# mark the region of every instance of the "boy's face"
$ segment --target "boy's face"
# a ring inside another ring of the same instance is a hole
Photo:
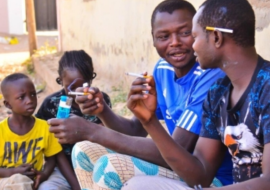
[[[175,68],[178,69],[183,69],[188,66],[188,71],[190,68],[189,63],[193,63],[195,59],[194,54],[192,47],[194,40],[191,34],[192,26],[192,14],[188,11],[184,9],[175,10],[172,14],[165,12],[157,12],[153,25],[152,32],[153,37],[154,45],[159,55],[163,58]],[[191,67],[194,65],[192,64]]]
[[[37,104],[36,90],[31,80],[27,78],[23,78],[17,80],[13,82],[9,82],[7,87],[5,88],[7,92],[5,94],[5,100],[4,102],[6,107],[12,110],[13,114],[16,114],[26,116],[31,116],[34,112],[36,108]]]
[[[213,39],[213,36],[210,30],[208,34],[207,35],[205,29],[202,28],[200,24],[198,24],[198,19],[200,16],[202,12],[203,8],[200,8],[193,18],[193,23],[192,34],[194,38],[193,48],[197,57],[198,62],[199,62],[202,69],[214,68],[218,67],[215,65],[218,63],[216,59],[217,55],[217,53],[214,44],[215,39]]]
[[[86,81],[84,80],[82,75],[81,74],[77,69],[71,68],[67,68],[63,70],[63,73],[61,78],[63,87],[64,87],[65,93],[68,94],[69,90],[69,85],[71,91],[75,91],[76,89],[76,88],[84,86],[83,85],[83,83],[88,82],[89,85],[91,85],[90,82],[92,81]]]

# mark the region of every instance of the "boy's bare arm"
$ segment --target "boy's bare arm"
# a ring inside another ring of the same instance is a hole
[[[36,176],[34,182],[34,189],[37,189],[38,187],[42,182],[47,180],[52,173],[56,165],[56,155],[52,155],[54,156],[46,157],[45,156],[45,161],[46,161],[43,168],[45,168],[41,171],[36,171],[35,169],[31,169],[35,172]]]
[[[0,168],[0,178],[3,178],[12,176],[14,174],[20,174],[28,176],[30,178],[34,178],[32,177],[36,174],[32,171],[31,172],[32,166],[31,164],[23,164],[18,167],[14,168]]]
[[[70,185],[73,190],[80,190],[80,187],[77,179],[75,174],[68,161],[63,151],[62,151],[56,155],[57,160],[57,165],[59,168],[64,177],[66,178]]]
[[[42,170],[42,174],[43,172],[45,178],[43,179],[47,180],[52,173],[56,165],[56,155],[54,155],[50,157],[45,157],[45,160],[44,169]]]

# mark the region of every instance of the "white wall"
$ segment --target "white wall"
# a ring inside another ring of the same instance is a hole
[[[4,33],[8,33],[9,31],[8,15],[8,5],[7,1],[9,0],[0,0],[0,32]]]
[[[19,34],[24,34],[26,29],[26,25],[25,20],[26,20],[25,7],[25,0],[0,0],[0,31],[1,33],[14,34],[21,35]]]
[[[8,2],[8,7],[9,33],[12,34],[23,34],[25,31],[25,21],[26,17],[25,10],[25,0],[7,0]]]
[[[152,44],[150,18],[152,12],[154,8],[161,0],[99,0],[93,1],[63,0],[59,0],[57,5],[60,10],[58,15],[59,19],[62,50],[66,51],[68,50],[83,49],[91,55],[93,59],[95,69],[97,73],[97,78],[107,80],[108,87],[129,87],[130,83],[134,78],[125,76],[124,72],[138,72],[147,71],[152,74],[153,67],[158,58],[158,56]]]
[[[261,31],[256,31],[256,39],[255,37],[256,43],[255,41],[256,45],[257,53],[263,57],[264,59],[269,60],[270,60],[270,46],[269,48],[270,42],[270,27],[268,26],[269,27],[265,28]]]
[[[86,1],[70,0],[58,0],[58,20],[62,51],[78,49],[83,49],[91,55],[93,59],[95,69],[98,74],[98,78],[107,80],[108,86],[129,87],[132,80],[124,75],[125,71],[136,72],[148,71],[150,74],[158,58],[156,51],[152,44],[150,18],[154,7],[163,0],[90,0]],[[270,26],[266,25],[263,31],[256,31],[256,46],[258,53],[270,61],[269,45],[270,43]],[[192,4],[198,9],[199,5],[205,0],[191,0]],[[259,16],[261,8],[257,7],[259,11],[255,18],[260,20],[268,16],[264,14]],[[252,0],[253,3],[259,0]]]

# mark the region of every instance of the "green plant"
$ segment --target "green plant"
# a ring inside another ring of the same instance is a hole
[[[118,103],[126,102],[127,98],[127,93],[125,92],[118,92],[120,93],[116,93],[113,97],[111,101],[112,103],[112,105],[114,105]]]
[[[128,93],[121,88],[121,85],[117,86],[119,87],[113,86],[112,88],[112,92],[110,94],[111,98],[112,108],[116,114],[126,117],[128,117],[132,115],[132,114],[128,108],[126,106],[127,97]]]
[[[35,88],[37,93],[41,92],[45,89],[46,85],[46,84],[44,81],[43,83],[36,86]]]
[[[112,87],[112,95],[111,99],[112,105],[114,105],[118,103],[125,103],[127,99],[127,92],[123,91],[124,90],[120,87],[121,85],[117,87],[115,86]]]
[[[50,44],[46,41],[44,44],[44,46],[42,46],[36,50],[34,52],[34,56],[38,56],[38,57],[46,55],[52,54],[57,52],[57,47],[55,46],[48,45]]]
[[[33,56],[37,57],[41,57],[47,55],[52,54],[57,52],[57,50],[56,46],[50,46],[48,42],[46,41],[44,45],[45,46],[42,46],[38,49],[34,51],[34,55]],[[29,74],[33,74],[34,72],[34,66],[33,62],[32,57],[29,57],[29,58],[25,60],[22,64],[24,66],[26,66],[27,73]]]
[[[33,74],[34,72],[34,65],[31,57],[30,57],[24,61],[21,65],[25,66],[28,74]]]
[[[122,116],[128,116],[132,115],[132,113],[125,105],[119,112],[118,110],[118,114]]]

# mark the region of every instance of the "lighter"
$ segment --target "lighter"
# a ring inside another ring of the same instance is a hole
[[[71,97],[65,96],[61,96],[60,101],[58,108],[57,114],[57,118],[68,118],[69,116],[72,103],[72,99],[73,100]]]

